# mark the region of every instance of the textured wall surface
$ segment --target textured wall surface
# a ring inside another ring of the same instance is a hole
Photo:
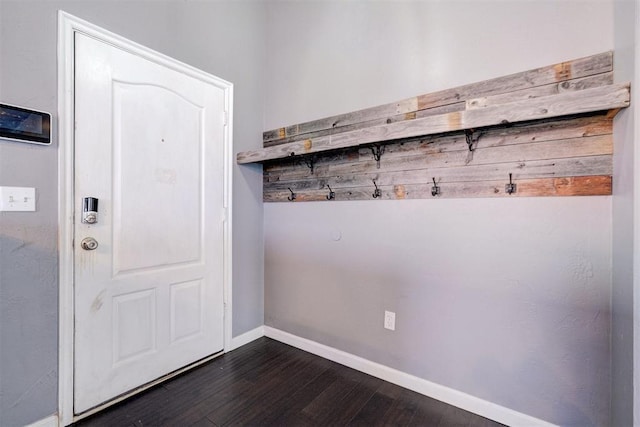
[[[634,242],[634,220],[638,228],[638,219],[634,219],[634,206],[637,202],[637,195],[640,190],[634,182],[638,173],[636,164],[639,156],[637,143],[634,139],[634,120],[637,98],[632,92],[632,102],[631,107],[622,112],[614,119],[614,168],[616,172],[613,188],[613,236],[612,271],[612,329],[611,333],[612,411],[611,426],[633,426],[634,382],[633,368],[634,360],[634,329],[633,325],[634,301],[634,257],[638,256],[638,248]],[[615,49],[614,62],[615,78],[617,82],[632,81],[632,91],[639,92],[635,87],[635,51],[637,18],[636,1],[618,1],[614,3],[615,23]],[[636,282],[636,293],[640,291],[640,282]]]
[[[386,201],[269,204],[265,206],[265,324],[272,326],[404,371],[552,423],[580,426],[609,424],[610,407],[610,316],[612,232],[611,197],[566,198]],[[613,49],[613,1],[545,2],[459,1],[453,2],[324,2],[320,3],[276,2],[268,8],[267,108],[265,112],[265,130],[367,107]],[[397,312],[395,333],[382,328],[384,309]]]
[[[357,202],[286,204],[265,205],[266,261],[266,324],[340,349],[527,414],[562,425],[606,425],[608,412],[609,363],[610,229],[601,225],[610,219],[609,197],[503,199],[470,205],[462,200],[391,201],[369,202],[365,214]],[[382,329],[384,309],[396,312],[396,332]]]
[[[259,70],[265,60],[264,24],[265,20],[264,4],[259,2],[111,1],[26,1],[0,0],[0,101],[52,112],[57,121],[57,10],[61,9],[121,35],[234,83],[235,99],[234,151],[260,148],[262,127],[263,83]],[[51,147],[43,147],[0,141],[0,185],[36,187],[37,191],[37,213],[0,213],[0,426],[23,426],[52,414],[57,410],[57,328],[58,309],[57,254],[57,142],[55,137]],[[234,167],[234,214],[233,331],[234,337],[263,324],[262,180],[261,169]]]

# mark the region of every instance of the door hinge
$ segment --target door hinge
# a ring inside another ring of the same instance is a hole
[[[229,123],[229,116],[228,111],[224,111],[223,114],[223,125],[227,126]]]

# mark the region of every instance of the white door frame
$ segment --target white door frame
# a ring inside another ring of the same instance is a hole
[[[59,256],[59,388],[58,417],[60,425],[67,425],[76,420],[73,407],[74,375],[74,262],[73,254],[74,212],[74,71],[74,33],[79,32],[220,88],[224,90],[226,118],[224,141],[224,206],[225,212],[224,235],[224,351],[231,351],[232,325],[232,258],[232,223],[232,130],[233,84],[223,80],[124,38],[60,10],[58,16],[58,146]]]

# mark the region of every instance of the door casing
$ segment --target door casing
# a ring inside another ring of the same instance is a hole
[[[59,254],[59,369],[58,374],[59,384],[58,417],[59,425],[67,425],[118,401],[117,399],[84,414],[80,417],[75,416],[73,407],[74,375],[74,260],[73,256],[74,220],[74,95],[74,33],[79,32],[190,76],[214,85],[224,90],[225,96],[226,124],[224,138],[224,180],[223,185],[225,218],[224,225],[224,280],[223,286],[224,296],[224,352],[230,351],[232,334],[232,246],[232,172],[233,162],[232,137],[233,85],[230,83],[117,35],[63,11],[59,11],[58,18],[58,190]]]

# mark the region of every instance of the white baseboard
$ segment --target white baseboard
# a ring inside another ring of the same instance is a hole
[[[397,370],[343,351],[264,325],[264,335],[268,337],[327,359],[392,383],[465,410],[504,424],[515,427],[543,426],[550,427],[555,425],[539,419],[464,393]]]
[[[55,414],[48,417],[35,422],[24,427],[58,427],[58,418],[57,414]]]
[[[249,343],[259,338],[264,336],[264,326],[260,326],[256,328],[231,339],[230,348],[226,351],[231,351]]]

